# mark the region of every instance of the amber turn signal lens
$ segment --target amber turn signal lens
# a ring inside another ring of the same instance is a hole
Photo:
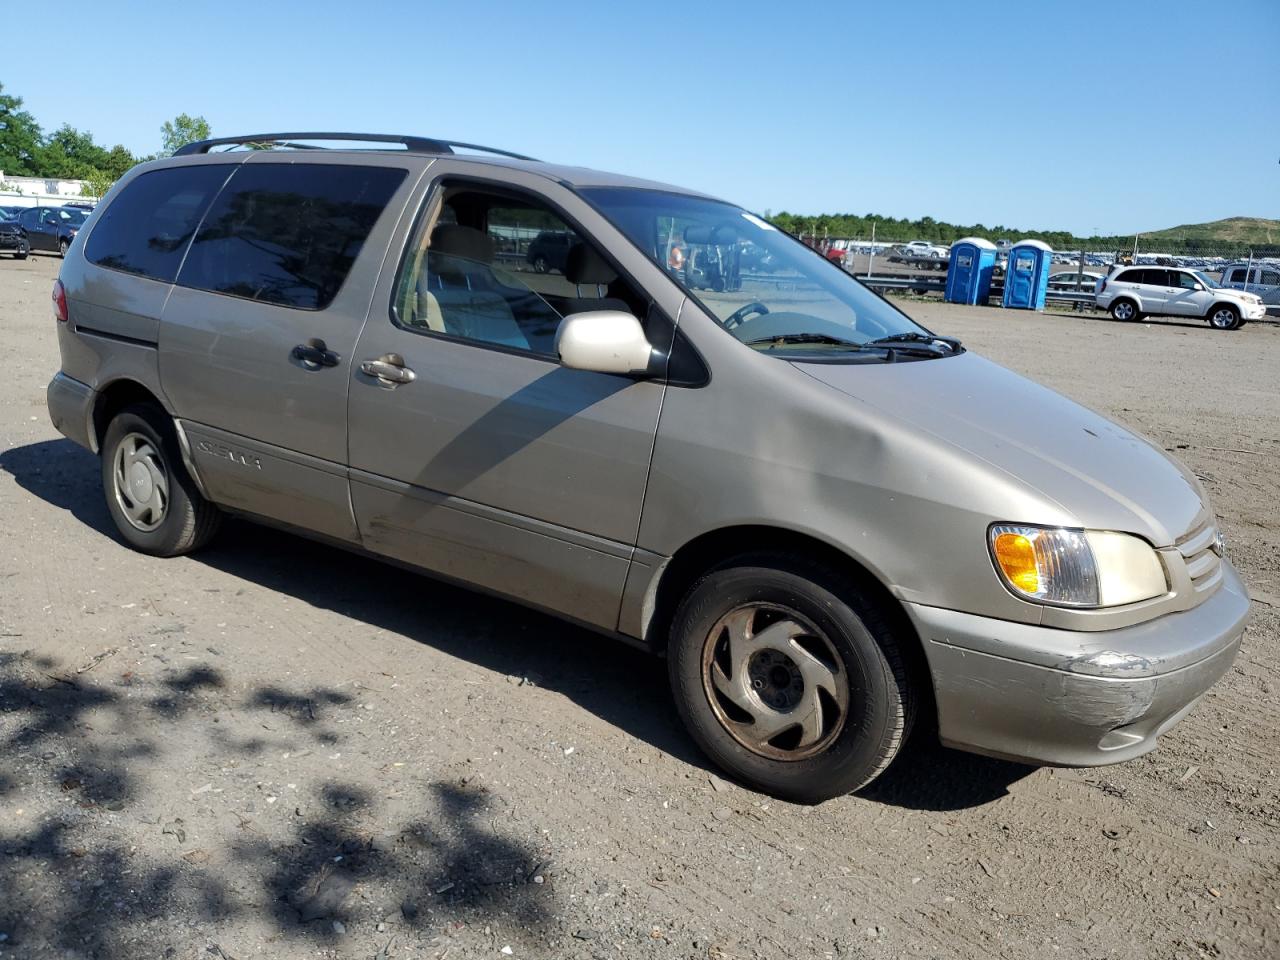
[[[1040,589],[1040,577],[1034,544],[1027,536],[1019,533],[1003,532],[994,537],[993,551],[1001,570],[1011,585],[1028,594],[1037,594]]]

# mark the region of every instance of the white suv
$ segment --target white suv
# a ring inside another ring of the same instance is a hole
[[[1124,321],[1136,320],[1145,315],[1204,318],[1215,329],[1234,330],[1248,321],[1263,318],[1267,312],[1260,298],[1253,294],[1222,287],[1202,273],[1189,269],[1144,267],[1118,267],[1099,284],[1096,294],[1097,307],[1108,310],[1113,319]]]

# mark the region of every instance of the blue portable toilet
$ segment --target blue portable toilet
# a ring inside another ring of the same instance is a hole
[[[971,237],[956,241],[950,248],[950,260],[946,279],[945,298],[946,302],[969,304],[985,304],[989,296],[993,270],[997,254],[996,246],[985,239]]]
[[[1003,296],[1003,307],[1010,308],[1043,310],[1052,261],[1052,249],[1040,240],[1028,239],[1014,244],[1010,249],[1006,269]]]

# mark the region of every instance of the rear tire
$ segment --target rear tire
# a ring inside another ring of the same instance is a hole
[[[917,700],[889,617],[856,583],[800,556],[756,554],[738,557],[702,577],[687,593],[676,612],[668,645],[669,676],[677,708],[690,734],[710,759],[734,776],[773,795],[797,802],[816,803],[860,789],[883,772],[898,753],[912,725]]]
[[[1142,316],[1135,302],[1129,299],[1122,298],[1113,302],[1109,310],[1110,315],[1115,321],[1128,322],[1139,320]]]
[[[1236,330],[1242,325],[1241,315],[1238,309],[1229,304],[1216,304],[1210,310],[1207,316],[1208,322],[1214,329],[1225,330]]]
[[[102,481],[108,510],[124,541],[138,551],[160,557],[178,556],[198,549],[210,540],[220,524],[221,512],[201,495],[183,464],[175,430],[166,412],[152,404],[138,404],[123,409],[112,419],[105,432],[102,445]]]

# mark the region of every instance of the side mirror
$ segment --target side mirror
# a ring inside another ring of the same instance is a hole
[[[1193,290],[1198,291],[1202,291],[1206,288],[1200,282],[1195,282],[1192,287]]]
[[[563,319],[556,334],[555,346],[562,363],[567,367],[601,373],[624,374],[639,374],[648,371],[653,349],[636,317],[623,311],[602,310],[569,315]]]

